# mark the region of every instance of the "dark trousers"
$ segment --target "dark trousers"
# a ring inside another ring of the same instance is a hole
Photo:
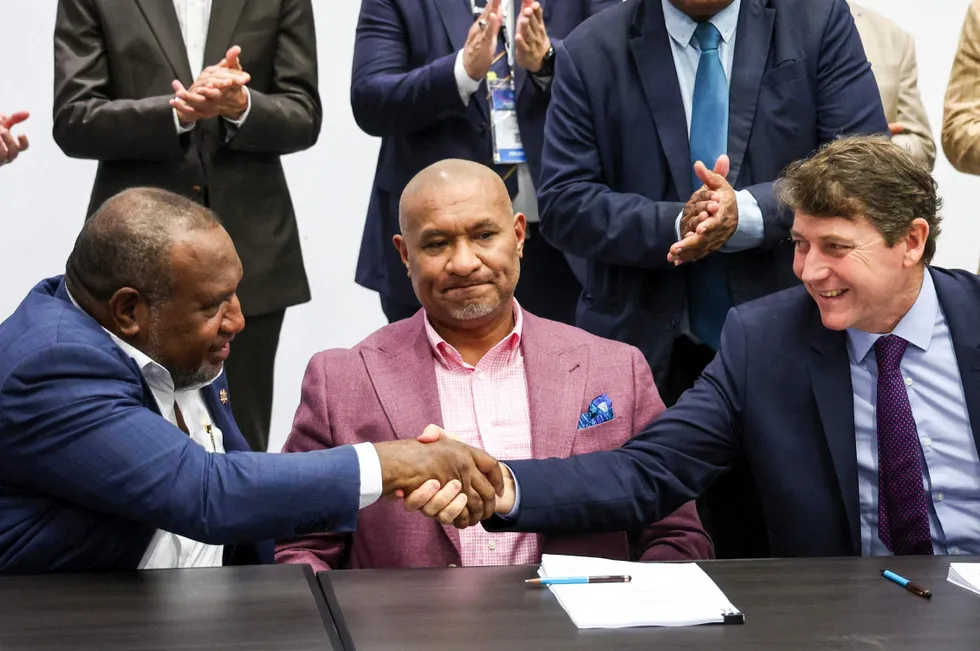
[[[747,462],[741,459],[733,468],[717,478],[697,502],[699,514],[703,524],[713,541],[717,558],[723,559],[744,558],[763,558],[771,556],[767,528],[756,483]],[[662,397],[668,407],[674,404],[683,392],[692,386],[704,368],[714,357],[714,351],[707,347],[693,342],[685,336],[680,336],[675,341],[671,357],[670,370]]]
[[[576,308],[582,286],[575,277],[564,255],[541,237],[536,223],[529,223],[521,266],[520,280],[515,291],[515,296],[519,303],[533,314],[539,317],[574,325]],[[418,302],[405,303],[383,295],[380,298],[382,309],[389,323],[413,316],[420,306]]]
[[[274,368],[280,333],[285,310],[268,314],[246,318],[246,326],[231,344],[232,351],[224,365],[229,387],[229,398],[235,420],[247,442],[254,451],[267,451],[271,424],[273,398]]]

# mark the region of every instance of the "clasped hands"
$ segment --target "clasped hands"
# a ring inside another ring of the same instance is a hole
[[[239,59],[241,51],[241,47],[233,46],[227,52],[224,58],[215,65],[205,68],[189,88],[185,88],[178,79],[171,83],[176,96],[170,100],[170,104],[176,111],[180,122],[186,126],[198,120],[220,116],[233,120],[239,119],[248,106],[248,96],[245,87],[250,80],[250,75],[243,70]]]
[[[439,519],[443,523],[462,528],[475,525],[496,513],[508,513],[514,505],[514,483],[509,471],[486,452],[457,441],[449,434],[437,426],[429,425],[418,439],[377,443],[375,447],[381,463],[383,488],[381,493],[388,498],[404,498],[404,507],[410,511],[422,511],[426,516]]]
[[[463,60],[464,68],[468,76],[475,81],[482,80],[488,73],[496,57],[502,54],[498,52],[498,36],[503,22],[503,14],[500,8],[501,0],[489,0],[481,14],[471,27],[464,47]],[[514,63],[534,74],[541,70],[545,58],[552,46],[545,26],[541,4],[532,0],[522,0],[520,13],[517,18],[514,39]]]
[[[676,266],[698,260],[721,249],[736,231],[739,217],[736,192],[726,179],[730,165],[728,155],[722,155],[717,160],[713,170],[708,170],[700,160],[695,163],[694,172],[704,185],[691,196],[685,205],[680,224],[680,240],[671,246],[667,259]]]

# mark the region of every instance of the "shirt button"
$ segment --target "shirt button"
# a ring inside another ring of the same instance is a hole
[[[950,553],[954,555],[956,555],[960,554],[960,549],[956,547],[954,547],[950,549]]]
[[[907,386],[911,386],[913,385],[913,381],[911,378],[907,378],[906,377],[905,382]]]
[[[936,496],[936,500],[939,501],[943,501],[944,497],[944,494],[940,492]]]
[[[488,540],[488,548],[491,550],[495,550],[496,546],[496,542],[494,540],[490,540],[489,542]]]
[[[925,437],[922,441],[924,445],[928,447],[932,445],[932,439],[929,437]]]

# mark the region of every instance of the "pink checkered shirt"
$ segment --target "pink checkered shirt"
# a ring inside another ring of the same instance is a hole
[[[526,459],[532,457],[529,403],[524,360],[521,344],[523,316],[519,304],[514,300],[515,327],[511,333],[484,355],[475,367],[465,362],[457,350],[446,342],[433,328],[426,317],[424,321],[426,332],[436,357],[435,370],[444,428],[469,445],[483,449],[498,459]],[[537,564],[540,560],[540,546],[537,534],[517,533],[491,533],[476,525],[460,531],[461,554],[463,566]]]

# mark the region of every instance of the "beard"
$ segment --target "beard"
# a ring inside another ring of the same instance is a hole
[[[214,364],[204,361],[195,369],[180,369],[171,364],[165,363],[161,354],[162,348],[159,335],[159,329],[158,316],[155,311],[151,309],[150,314],[150,332],[147,344],[147,354],[155,361],[166,369],[171,377],[175,391],[197,388],[207,385],[216,379],[223,369],[223,364]]]
[[[500,307],[500,303],[476,303],[457,308],[452,309],[450,313],[453,319],[459,321],[464,321],[477,319],[485,317],[493,313]]]

